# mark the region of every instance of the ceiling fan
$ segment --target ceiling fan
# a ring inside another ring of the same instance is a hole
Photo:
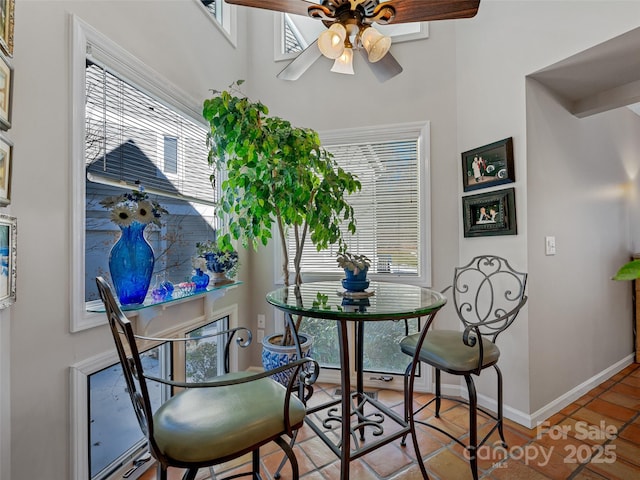
[[[296,80],[314,63],[321,54],[335,60],[332,72],[353,74],[352,57],[354,48],[359,50],[379,80],[384,81],[402,72],[402,67],[388,51],[392,40],[373,28],[372,24],[376,23],[382,25],[452,19],[469,18],[475,16],[478,10],[480,0],[309,0],[225,0],[227,3],[305,16],[320,20],[327,28],[318,38],[302,52],[283,70],[278,74],[278,78],[286,80]]]

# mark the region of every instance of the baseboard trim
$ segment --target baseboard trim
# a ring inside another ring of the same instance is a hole
[[[593,376],[556,399],[534,412],[529,417],[528,428],[533,428],[551,416],[581,397],[589,391],[615,375],[626,367],[634,362],[634,355],[631,354],[599,373]]]
[[[588,379],[536,411],[530,414],[512,407],[507,404],[503,405],[504,417],[528,428],[534,428],[547,419],[581,397],[595,387],[601,384],[634,362],[634,355],[630,354],[618,362]],[[468,398],[467,390],[463,385],[447,384],[441,384],[441,390],[442,394],[447,396]],[[478,394],[478,405],[491,411],[497,411],[497,401],[493,398],[482,394]],[[434,387],[431,391],[435,391]]]

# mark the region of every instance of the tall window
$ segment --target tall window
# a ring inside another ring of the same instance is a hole
[[[216,223],[214,205],[217,196],[210,182],[212,170],[207,161],[208,150],[206,144],[207,129],[166,103],[146,93],[119,74],[116,69],[92,60],[86,60],[86,106],[85,110],[86,152],[85,298],[86,302],[98,298],[94,278],[98,275],[108,275],[109,250],[118,237],[119,229],[109,219],[109,212],[98,203],[105,197],[122,193],[126,189],[137,189],[140,184],[170,213],[163,216],[161,229],[147,229],[146,235],[153,247],[156,259],[155,276],[177,282],[190,278],[192,269],[191,258],[195,253],[195,242],[215,238]]]
[[[344,230],[350,251],[368,256],[372,261],[370,276],[382,280],[400,279],[404,282],[416,283],[426,285],[430,284],[429,247],[429,231],[428,186],[426,148],[428,129],[424,124],[416,124],[365,130],[351,130],[321,135],[323,144],[333,155],[338,164],[346,170],[356,175],[362,184],[361,191],[350,196],[349,201],[355,211],[358,232],[353,236]],[[302,264],[303,275],[309,277],[325,274],[341,274],[335,260],[338,245],[320,252],[309,242],[305,247]]]
[[[333,155],[338,164],[346,170],[357,175],[362,184],[361,191],[348,197],[354,209],[357,225],[356,235],[352,236],[345,229],[344,236],[351,252],[368,255],[372,262],[368,277],[377,280],[430,285],[430,234],[428,158],[429,125],[421,123],[370,129],[353,129],[321,135],[323,144]],[[401,388],[400,376],[406,367],[406,359],[396,346],[405,333],[404,322],[379,322],[365,329],[364,340],[368,354],[364,360],[365,371],[395,379],[389,388]],[[315,319],[305,319],[301,330],[314,336],[314,356],[326,370],[339,367],[337,330],[334,325]],[[305,281],[331,276],[338,278],[344,275],[336,263],[337,246],[319,253],[310,242],[305,247],[302,262],[302,270]],[[410,321],[414,332],[417,327],[417,318]]]
[[[117,363],[87,376],[89,399],[89,452],[90,478],[94,480],[106,478],[126,460],[139,456],[146,448],[146,441],[142,434],[128,393],[125,379],[120,364]],[[169,344],[164,344],[141,353],[141,359],[146,373],[161,378],[168,378],[171,366]],[[170,389],[158,382],[149,382],[149,394],[155,411],[170,395]]]

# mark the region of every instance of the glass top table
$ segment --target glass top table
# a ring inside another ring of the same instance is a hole
[[[405,418],[365,393],[363,383],[364,329],[368,321],[402,320],[421,317],[425,318],[423,331],[427,331],[435,315],[446,303],[446,297],[439,292],[419,286],[385,282],[371,282],[365,292],[346,292],[339,281],[331,282],[311,282],[296,286],[284,287],[266,294],[266,298],[269,303],[288,314],[286,318],[289,325],[294,325],[293,317],[299,315],[335,322],[337,326],[340,355],[341,397],[307,408],[306,422],[340,459],[340,480],[349,480],[349,462],[410,433],[409,425]],[[349,361],[350,350],[348,330],[348,324],[355,324],[354,338],[356,381],[355,390],[351,384]],[[333,426],[340,424],[340,431],[337,442]],[[407,356],[407,365],[412,360]]]
[[[299,287],[294,286],[284,287],[268,293],[266,298],[269,303],[288,313],[330,320],[364,321],[381,320],[399,320],[424,316],[436,311],[446,303],[446,298],[439,292],[426,288],[413,285],[372,281],[365,292],[348,292],[337,282],[316,282],[304,283]]]

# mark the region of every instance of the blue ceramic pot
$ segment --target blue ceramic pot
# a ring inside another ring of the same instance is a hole
[[[345,278],[341,281],[344,289],[350,291],[363,291],[369,286],[369,282],[366,278],[368,270],[368,266],[367,268],[360,270],[356,276],[352,270],[345,269]]]

